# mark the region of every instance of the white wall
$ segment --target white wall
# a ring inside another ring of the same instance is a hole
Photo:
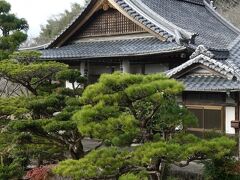
[[[226,107],[225,110],[225,114],[226,118],[225,116],[226,124],[225,123],[226,133],[228,134],[235,134],[235,129],[231,127],[231,121],[236,120],[235,115],[236,108],[234,107]]]
[[[71,83],[67,81],[66,80],[66,85],[65,83],[66,88],[73,89],[72,83]],[[74,82],[75,88],[79,85],[76,81],[75,84]]]
[[[129,60],[123,60],[122,63],[123,72],[126,73],[130,73],[130,64]]]

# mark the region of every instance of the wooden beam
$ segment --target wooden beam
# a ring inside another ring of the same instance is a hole
[[[112,3],[113,8],[114,7],[121,13],[129,19],[141,27],[148,32],[152,34],[160,40],[162,41],[166,41],[167,39],[163,37],[159,34],[155,32],[148,28],[144,25],[131,16],[124,10],[120,7],[119,6],[114,0],[108,0],[111,5]]]
[[[73,35],[73,34],[77,32],[77,29],[78,31],[80,27],[81,28],[91,17],[95,12],[102,8],[102,6],[104,2],[104,0],[98,0],[90,12],[88,12],[88,13],[71,32],[64,36],[60,42],[55,46],[60,47]]]

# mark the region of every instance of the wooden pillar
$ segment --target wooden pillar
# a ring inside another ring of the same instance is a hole
[[[88,78],[87,79],[87,84],[89,84],[89,62],[87,61],[82,61],[80,64],[80,70],[81,76]]]
[[[130,73],[130,64],[129,60],[123,60],[122,63],[122,72],[125,73]]]

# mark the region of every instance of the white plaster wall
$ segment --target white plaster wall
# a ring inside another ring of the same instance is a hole
[[[85,69],[86,63],[85,62],[81,62],[80,66],[80,70],[81,76],[85,76]]]
[[[123,72],[126,73],[130,73],[130,62],[128,60],[124,60],[122,63]]]
[[[166,71],[169,69],[168,64],[146,64],[145,67],[145,73],[147,74],[158,73]]]
[[[73,89],[72,83],[71,83],[68,81],[67,80],[65,84],[66,88]],[[74,84],[76,88],[79,84],[77,82],[74,83]]]
[[[235,134],[235,129],[231,127],[231,121],[235,120],[235,111],[236,111],[235,107],[226,107],[225,110],[225,114],[226,118],[225,116],[226,124],[225,123],[226,133],[228,134]]]

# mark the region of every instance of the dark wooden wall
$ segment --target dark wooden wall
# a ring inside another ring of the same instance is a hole
[[[81,30],[74,35],[74,39],[78,39],[81,37],[87,37],[100,36],[126,34],[145,32],[142,28],[134,23],[119,12],[114,9],[110,9],[106,11],[102,10],[97,11],[88,21],[81,29]]]

